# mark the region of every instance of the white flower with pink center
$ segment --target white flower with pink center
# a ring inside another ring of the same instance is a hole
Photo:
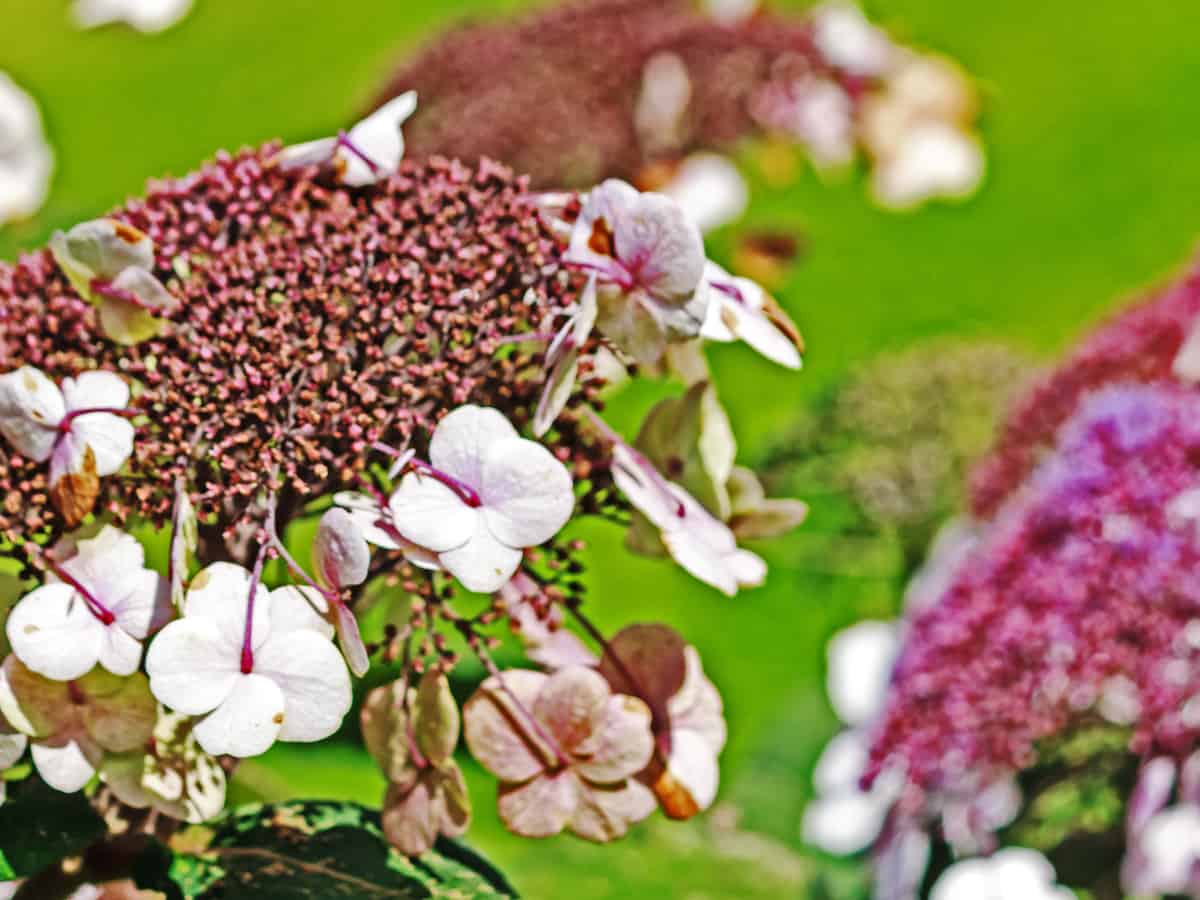
[[[129,675],[138,669],[142,655],[142,641],[166,622],[171,613],[167,581],[144,565],[144,549],[134,537],[108,525],[94,538],[78,542],[76,555],[59,564],[48,560],[54,580],[24,596],[9,615],[5,630],[14,653],[31,671],[62,682],[83,676],[98,664],[115,675]]]
[[[230,563],[215,563],[196,575],[186,595],[183,618],[167,625],[152,642],[145,661],[154,697],[177,713],[201,717],[193,730],[198,743],[208,754],[247,757],[264,753],[276,740],[310,742],[323,739],[336,731],[351,704],[350,678],[344,661],[330,640],[335,631],[318,610],[320,595],[311,588],[284,587],[268,592],[255,574]]]
[[[490,593],[498,590],[515,574],[525,550],[551,539],[568,521],[575,505],[571,476],[565,467],[543,445],[521,438],[508,420],[495,410],[469,405],[455,409],[438,424],[430,442],[428,463],[414,460],[389,504],[395,529],[406,539],[437,554],[439,563],[469,590]]]

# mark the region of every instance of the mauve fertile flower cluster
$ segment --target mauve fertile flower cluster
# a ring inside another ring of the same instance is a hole
[[[972,474],[971,506],[976,515],[989,519],[1053,445],[1060,426],[1075,412],[1083,397],[1105,385],[1129,382],[1195,384],[1200,378],[1200,339],[1193,338],[1200,312],[1200,267],[1192,266],[1174,281],[1123,312],[1091,334],[1062,362],[1030,389],[1003,424],[996,446]]]
[[[424,106],[409,128],[412,155],[448,154],[469,160],[489,156],[508,161],[546,187],[583,186],[611,175],[689,195],[715,224],[739,214],[745,189],[727,163],[697,151],[726,151],[745,138],[774,133],[803,146],[816,166],[848,165],[862,149],[873,161],[873,193],[882,204],[906,208],[934,196],[963,196],[972,192],[983,175],[983,156],[972,126],[979,110],[973,90],[955,64],[934,56],[922,56],[894,43],[850,2],[827,2],[803,17],[786,17],[749,4],[732,15],[703,11],[690,0],[587,0],[536,14],[514,24],[475,24],[452,32],[400,67],[380,96],[380,102],[415,87],[422,92]]]
[[[1061,431],[1056,450],[1038,465],[1021,491],[1012,495],[954,574],[938,601],[912,618],[872,750],[871,778],[889,766],[901,766],[910,786],[898,809],[910,814],[971,778],[985,782],[1033,763],[1039,740],[1060,732],[1094,711],[1131,725],[1134,752],[1186,755],[1200,735],[1200,639],[1200,586],[1194,574],[1200,561],[1200,469],[1200,398],[1176,386],[1113,386],[1088,397]]]
[[[199,822],[224,805],[224,761],[261,755],[277,741],[316,742],[335,733],[352,706],[352,680],[378,661],[400,665],[400,679],[372,695],[362,713],[368,748],[389,777],[383,821],[393,844],[412,855],[466,828],[471,809],[454,755],[461,729],[472,752],[500,780],[499,814],[515,833],[542,837],[567,828],[590,840],[613,840],[657,808],[684,819],[714,802],[725,735],[721,701],[694,648],[665,626],[635,626],[607,639],[582,612],[582,544],[559,536],[576,515],[644,516],[672,557],[693,576],[729,594],[764,581],[766,563],[736,543],[748,521],[756,537],[786,532],[803,518],[804,505],[768,498],[750,471],[736,469],[733,433],[707,381],[675,404],[704,403],[706,423],[678,431],[652,462],[606,425],[598,412],[597,354],[615,371],[656,370],[685,348],[695,362],[711,310],[725,323],[720,340],[741,339],[794,369],[801,365],[795,326],[753,285],[708,264],[699,227],[673,199],[611,179],[578,196],[536,196],[508,170],[489,161],[404,163],[401,127],[417,100],[406,93],[337,137],[224,155],[191,176],[155,185],[143,200],[54,236],[48,249],[0,269],[0,535],[28,581],[5,623],[12,652],[0,667],[0,767],[12,767],[28,749],[40,777],[58,791],[78,791],[97,777],[121,803]],[[457,635],[490,675],[461,714],[444,676],[460,659],[447,637]],[[519,633],[544,671],[500,671],[490,656],[501,623]],[[355,609],[367,588],[389,594],[395,615],[375,645],[365,644]],[[170,531],[168,571],[150,569],[140,540],[121,529],[149,524]],[[309,573],[282,538],[292,522],[316,520]],[[470,617],[456,608],[459,589],[493,597]],[[595,653],[560,628],[568,612],[598,647]],[[265,584],[265,564],[280,559],[291,583]]]

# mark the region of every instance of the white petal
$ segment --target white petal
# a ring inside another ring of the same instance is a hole
[[[370,566],[370,551],[365,538],[352,515],[344,510],[335,507],[325,512],[320,521],[312,549],[313,563],[319,579],[326,585],[338,590],[362,584],[368,578]]]
[[[643,456],[625,444],[615,444],[612,453],[612,475],[616,485],[635,508],[643,514],[657,527],[663,530],[676,527],[680,506],[666,486],[666,482]]]
[[[115,624],[103,628],[103,639],[99,654],[99,662],[102,667],[113,674],[123,676],[130,675],[138,669],[142,655],[142,643]]]
[[[240,674],[240,651],[222,637],[217,623],[202,617],[192,617],[170,623],[152,640],[146,655],[146,670],[149,675],[151,691],[162,704],[180,713],[195,715],[211,711],[227,698]]]
[[[518,438],[496,442],[489,448],[485,461],[480,492],[489,529],[496,538],[512,547],[536,546],[553,537],[569,521],[575,502],[571,476],[564,465],[541,444]]]
[[[490,593],[499,590],[512,576],[520,564],[523,555],[521,550],[510,547],[496,539],[489,530],[485,520],[482,516],[477,519],[477,527],[473,536],[459,548],[440,553],[439,558],[443,566],[461,582],[468,590],[481,593]]]
[[[125,419],[108,413],[98,413],[80,416],[71,421],[70,438],[76,450],[70,454],[75,460],[67,466],[67,471],[75,473],[82,471],[82,459],[85,448],[90,448],[94,454],[97,475],[104,477],[117,473],[132,454],[135,431],[131,423]],[[52,481],[57,480],[52,471]]]
[[[704,233],[735,221],[742,216],[748,206],[749,190],[738,168],[724,156],[710,153],[697,153],[686,158],[669,183],[661,191],[681,206],[687,216]]]
[[[667,761],[667,769],[678,784],[687,790],[696,806],[701,810],[707,809],[715,799],[719,783],[719,769],[716,755],[700,734],[690,731],[672,731],[671,751]]]
[[[847,855],[860,852],[868,847],[878,836],[890,803],[890,798],[885,802],[871,794],[855,791],[845,791],[819,798],[808,805],[804,812],[802,828],[804,840],[832,854]]]
[[[840,720],[851,726],[865,725],[882,711],[892,667],[899,648],[899,630],[895,622],[865,621],[838,632],[830,641],[827,649],[828,669],[826,685],[831,704]]]
[[[278,734],[279,739],[289,741],[318,741],[334,733],[350,708],[352,697],[350,678],[342,656],[326,637],[311,631],[295,631],[284,637],[275,636],[255,653],[254,672],[271,679],[281,690],[285,703],[282,726]]]
[[[573,347],[562,352],[548,374],[534,417],[532,428],[534,435],[540,437],[548,432],[566,405],[574,390],[578,372],[578,350]]]
[[[834,736],[825,746],[814,768],[813,781],[817,793],[822,795],[858,791],[859,780],[865,771],[869,760],[869,747],[863,733],[856,730],[846,730]]]
[[[152,33],[162,31],[182,19],[191,8],[192,0],[75,0],[72,10],[72,15],[78,28],[90,28],[121,21],[144,33]]]
[[[314,631],[326,639],[332,638],[334,630],[327,617],[329,605],[325,597],[311,586],[301,586],[287,585],[270,592],[270,608],[271,638],[295,631]]]
[[[82,789],[95,773],[95,767],[88,754],[80,744],[74,741],[70,741],[64,744],[55,746],[42,742],[34,742],[31,747],[31,753],[34,764],[43,780],[51,787],[66,793],[73,793]]]
[[[333,498],[334,503],[348,512],[354,520],[365,540],[369,543],[387,550],[401,549],[395,535],[384,524],[389,524],[390,512],[373,498],[365,494],[347,491],[335,494]]]
[[[153,242],[147,235],[127,224],[111,219],[103,218],[82,223],[70,229],[58,243],[56,259],[81,293],[87,297],[89,290],[76,282],[79,276],[87,273],[88,278],[113,279],[127,267],[150,269],[154,266]]]
[[[452,489],[431,476],[409,473],[402,480],[389,502],[393,522],[402,536],[416,544],[436,552],[447,551],[463,545],[475,531],[480,514]]]
[[[721,304],[719,314],[723,317],[731,332],[766,358],[788,368],[799,369],[802,365],[802,359],[798,349],[791,339],[773,323],[761,309],[752,309],[726,296]]]
[[[278,154],[277,161],[282,169],[287,170],[317,165],[323,165],[331,160],[337,148],[337,139],[330,137],[302,143],[286,147]]]
[[[0,731],[0,770],[6,770],[16,764],[24,753],[28,743],[27,736],[17,731]]]
[[[170,620],[172,608],[168,581],[157,573],[143,568],[127,576],[128,581],[124,588],[128,593],[108,605],[121,629],[140,641]],[[105,593],[104,599],[111,597],[112,593]]]
[[[504,415],[496,410],[472,405],[464,405],[455,409],[439,422],[431,439],[429,454],[432,465],[475,489],[481,487],[484,462],[491,447],[502,440],[519,437],[516,430]]]
[[[101,408],[112,408],[123,409],[129,405],[130,389],[124,380],[114,373],[106,371],[90,371],[82,374],[75,379],[67,378],[62,382],[62,392],[67,410],[75,410]]]
[[[976,139],[947,124],[935,122],[915,126],[906,135],[895,158],[877,166],[873,175],[872,186],[877,201],[883,206],[896,209],[910,208],[932,197],[962,198],[972,193],[983,177],[984,167],[983,153]]]
[[[391,100],[352,128],[348,135],[349,140],[380,168],[375,173],[359,157],[342,150],[348,168],[340,180],[351,186],[361,186],[372,183],[397,171],[404,153],[404,142],[401,127],[417,108],[417,96],[415,92],[409,91]]]
[[[82,597],[71,586],[58,583],[43,586],[26,595],[10,613],[6,627],[6,633],[15,654],[29,669],[53,680],[64,681],[81,677],[94,667],[99,658],[107,629],[87,608]]]
[[[216,709],[197,722],[193,732],[198,743],[208,753],[214,755],[228,754],[241,758],[256,756],[266,752],[277,738],[285,718],[285,698],[280,688],[272,679],[256,673],[246,674],[239,673],[228,696]]]
[[[17,452],[37,462],[43,462],[49,459],[58,435],[57,426],[65,414],[65,403],[60,389],[38,369],[26,366],[0,376],[0,431]]]
[[[662,540],[673,559],[686,571],[699,580],[719,590],[728,596],[736,595],[739,583],[736,575],[727,562],[726,558],[713,552],[713,548],[701,540],[689,529],[684,528],[661,532]]]
[[[674,306],[687,302],[700,285],[706,260],[702,237],[699,230],[676,201],[662,194],[642,193],[632,207],[618,218],[614,232],[614,238],[617,256],[636,276],[637,284],[647,290],[658,302]],[[702,320],[696,322],[697,331]]]
[[[598,272],[603,277],[605,273],[613,269],[623,271],[613,256],[615,250],[611,239],[619,221],[636,203],[639,195],[636,189],[627,183],[618,179],[607,179],[588,193],[579,215],[573,227],[568,251],[564,256],[564,261]]]
[[[197,574],[190,584],[185,603],[185,616],[190,619],[203,617],[214,623],[226,644],[240,650],[243,643],[252,574],[242,567],[226,562],[218,562],[207,567]],[[260,583],[256,585],[251,646],[256,648],[266,639],[270,625],[269,612],[270,603],[268,590]]]

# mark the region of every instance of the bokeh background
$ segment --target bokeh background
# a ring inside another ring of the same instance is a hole
[[[755,197],[745,221],[711,236],[712,255],[725,263],[746,228],[800,234],[806,250],[777,293],[809,341],[805,371],[797,378],[737,346],[712,348],[711,359],[747,465],[807,456],[815,415],[853,372],[887,355],[947,337],[1003,341],[1020,353],[1048,355],[1141,287],[1164,277],[1193,253],[1200,216],[1200,54],[1195,50],[1200,8],[1188,0],[1014,0],[987,4],[942,0],[876,0],[865,11],[899,41],[949,54],[981,81],[989,172],[980,194],[968,203],[897,215],[872,207],[857,175],[831,182],[804,171],[786,191],[761,185],[752,149],[742,159]],[[772,565],[768,585],[729,601],[672,566],[621,552],[619,531],[600,524],[583,535],[594,543],[589,605],[602,626],[661,619],[677,626],[697,645],[726,700],[730,733],[719,807],[703,821],[678,825],[655,819],[615,846],[595,847],[566,837],[539,844],[506,835],[494,815],[494,782],[469,768],[477,818],[468,838],[495,861],[527,896],[731,898],[844,897],[860,891],[858,867],[806,850],[799,833],[812,762],[837,726],[824,699],[824,644],[833,631],[860,618],[892,616],[914,560],[901,530],[864,526],[841,487],[820,477],[821,467],[797,465],[776,473],[782,486],[802,490],[814,513],[799,534],[757,547]],[[184,173],[219,148],[320,136],[354,120],[397,62],[456,20],[505,16],[531,5],[515,0],[203,0],[179,26],[151,38],[118,28],[80,33],[69,24],[65,0],[4,0],[0,5],[0,66],[38,100],[59,159],[50,199],[36,219],[0,230],[0,258],[40,245],[53,230],[93,217],[140,190],[148,177]],[[349,735],[323,746],[283,745],[239,771],[234,798],[328,797],[378,803],[384,781]],[[626,393],[614,406],[613,421],[629,433],[667,386]],[[926,392],[915,410],[897,402],[897,414],[920,418],[937,395]]]

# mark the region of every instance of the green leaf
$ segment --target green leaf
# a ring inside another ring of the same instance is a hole
[[[66,857],[76,855],[105,834],[104,823],[82,793],[67,794],[55,790],[36,777],[30,777],[22,781],[8,784],[8,799],[0,809],[0,881],[30,876]]]
[[[178,852],[147,854],[138,870],[137,886],[164,892],[172,900],[250,900],[334,900],[341,897],[368,900],[464,900],[517,897],[515,891],[487,861],[456,841],[440,840],[434,849],[413,859],[401,855],[384,838],[378,813],[356,804],[322,801],[300,801],[284,804],[247,806],[231,812],[210,826],[200,826],[184,831],[172,842]]]

